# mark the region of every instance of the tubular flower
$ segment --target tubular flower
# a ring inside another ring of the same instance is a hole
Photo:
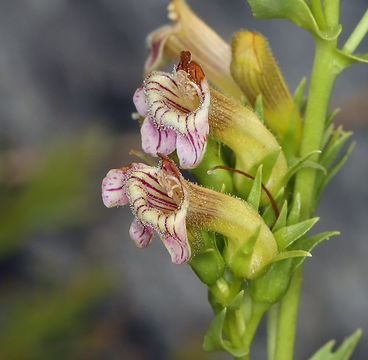
[[[138,111],[145,119],[141,128],[142,147],[145,152],[155,156],[159,153],[169,154],[176,149],[181,168],[192,168],[197,166],[201,161],[206,150],[208,130],[208,110],[210,102],[210,94],[208,85],[201,67],[196,63],[184,56],[172,74],[156,71],[152,72],[144,81],[144,86],[137,89],[133,99]]]
[[[302,124],[300,114],[296,107],[270,49],[265,38],[260,34],[247,31],[240,31],[233,36],[232,43],[232,53],[231,72],[234,79],[252,105],[254,105],[258,95],[261,93],[264,109],[265,122],[276,135],[282,140],[288,131],[290,137],[294,138],[297,144],[299,144],[302,130]]]
[[[248,262],[234,271],[241,276],[251,278],[257,275],[277,254],[277,244],[271,232],[259,214],[244,201],[194,184],[184,179],[173,162],[161,154],[161,160],[158,167],[153,167],[138,163],[134,163],[124,168],[110,170],[102,183],[102,196],[104,203],[107,207],[113,207],[130,203],[132,210],[136,217],[130,228],[130,235],[138,247],[147,247],[152,240],[153,230],[157,231],[168,251],[174,264],[182,264],[188,261],[191,255],[191,249],[185,226],[189,225],[220,233],[228,237],[229,246],[228,257],[228,266],[232,267],[232,261],[235,251],[244,245],[254,232],[259,231],[259,236],[253,246]]]
[[[190,52],[181,52],[181,59],[174,74],[159,72],[153,72],[145,79],[143,88],[139,88],[134,97],[134,101],[139,112],[146,117],[141,128],[143,150],[152,155],[162,152],[166,155],[173,151],[175,147],[175,141],[160,141],[168,133],[178,132],[176,146],[181,167],[194,167],[198,165],[204,154],[208,129],[214,138],[230,147],[235,153],[237,157],[237,169],[255,174],[258,167],[266,157],[275,152],[275,160],[269,170],[269,176],[265,179],[265,184],[272,193],[279,190],[280,182],[287,170],[286,160],[277,141],[270,131],[266,128],[252,111],[208,86],[201,68],[196,62],[190,60]],[[244,180],[238,177],[238,189],[242,194],[250,189],[243,188]],[[267,202],[267,198],[263,196],[263,203]],[[166,132],[161,137],[156,134]]]
[[[172,24],[161,27],[150,34],[147,39],[150,52],[145,64],[145,73],[147,74],[166,65],[171,61],[176,59],[178,54],[183,50],[188,49],[192,54],[194,60],[201,64],[211,84],[227,95],[232,96],[238,99],[242,97],[242,93],[230,74],[231,50],[229,45],[214,31],[198,17],[192,11],[187,5],[185,0],[172,0],[168,7],[168,18],[174,22]]]

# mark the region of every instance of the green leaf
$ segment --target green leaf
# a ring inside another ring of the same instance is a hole
[[[326,126],[329,126],[334,118],[339,114],[341,110],[340,108],[337,108],[333,110],[327,117],[326,122]]]
[[[331,167],[330,166],[334,161],[339,153],[341,149],[349,138],[351,137],[352,133],[353,132],[345,132],[340,128],[336,130],[337,136],[332,138],[326,149],[321,156],[319,162],[323,167],[327,168]]]
[[[278,245],[279,252],[285,249],[294,242],[310,230],[319,219],[319,218],[315,217],[298,223],[296,224],[287,226],[280,229],[273,234]]]
[[[335,50],[335,60],[339,69],[339,72],[341,72],[348,67],[353,64],[357,62],[365,63],[368,64],[368,53],[360,54],[349,54],[342,50],[336,49]]]
[[[293,250],[289,251],[281,252],[279,254],[272,259],[271,263],[277,262],[283,260],[291,258],[301,257],[306,258],[304,257],[309,257],[313,256],[309,253],[311,252],[300,250]]]
[[[248,196],[247,201],[256,211],[258,211],[262,192],[262,169],[263,165],[261,164],[258,168],[252,187]]]
[[[241,290],[234,298],[231,302],[227,307],[228,310],[238,310],[241,306],[243,302],[244,292],[244,290]]]
[[[287,172],[282,179],[281,183],[284,187],[292,177],[294,175],[301,169],[305,167],[311,167],[311,164],[307,162],[313,155],[320,154],[321,152],[320,150],[316,150],[309,153],[303,157],[296,160],[290,167]]]
[[[340,25],[334,28],[323,31],[320,30],[316,21],[306,1],[302,0],[247,0],[254,16],[261,19],[282,18],[289,20],[313,34],[316,35],[325,40],[333,40],[337,38],[341,31],[341,27]]]
[[[318,202],[318,200],[320,196],[323,189],[336,174],[345,163],[348,158],[353,150],[356,144],[355,142],[352,142],[340,160],[330,169],[329,170],[327,176],[326,176],[322,179],[318,181],[316,188],[317,188],[315,202]]]
[[[221,312],[216,315],[209,328],[204,338],[203,347],[204,351],[219,351],[223,350],[229,353],[235,357],[239,357],[244,356],[249,353],[249,349],[247,344],[240,348],[234,348],[231,343],[227,340],[223,339],[222,333],[226,316],[227,308],[224,308]]]
[[[295,91],[293,96],[294,102],[298,108],[300,110],[302,106],[303,102],[305,89],[306,85],[306,77],[303,77],[297,87]]]
[[[262,94],[259,94],[256,99],[254,107],[254,110],[257,116],[262,123],[264,123],[264,111],[262,99]]]
[[[286,225],[287,214],[288,210],[287,201],[285,200],[280,212],[279,216],[275,224],[272,229],[273,232],[275,232],[283,227],[287,226]]]
[[[314,248],[316,246],[322,242],[340,234],[340,232],[336,231],[332,231],[328,232],[324,232],[314,236],[310,238],[303,238],[295,242],[294,243],[291,247],[292,250],[303,250],[309,252],[311,252]],[[294,264],[295,269],[303,263],[304,259],[297,259]]]
[[[332,340],[326,344],[311,357],[310,360],[348,360],[353,352],[361,336],[362,332],[359,328],[357,331],[353,333],[350,337],[346,338],[340,346],[335,352],[332,352],[332,349],[336,341]]]
[[[274,166],[280,154],[281,149],[277,149],[273,151],[272,151],[262,159],[260,163],[264,164],[263,165],[262,172],[262,181],[265,185],[267,183],[271,175]]]
[[[265,210],[263,214],[262,213],[262,217],[269,228],[270,228],[275,221],[275,214],[272,206],[270,204]],[[283,203],[285,195],[285,191],[282,187],[275,198],[274,197],[277,207],[280,208]]]
[[[301,197],[299,192],[294,196],[292,207],[289,216],[288,215],[287,225],[291,225],[296,223],[298,222],[300,218],[301,208]]]

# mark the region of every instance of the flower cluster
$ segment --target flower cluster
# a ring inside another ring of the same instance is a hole
[[[128,232],[138,247],[146,249],[157,231],[174,264],[188,264],[209,290],[209,300],[216,315],[205,337],[204,350],[224,350],[239,359],[249,359],[250,344],[263,314],[276,304],[269,319],[270,333],[269,358],[292,359],[293,335],[288,332],[285,319],[295,325],[295,310],[299,295],[301,264],[315,246],[339,232],[326,232],[310,237],[306,235],[319,219],[312,217],[322,190],[343,164],[351,152],[353,144],[341,155],[342,150],[351,133],[346,132],[330,123],[335,113],[327,115],[329,96],[337,75],[354,62],[368,63],[367,56],[352,54],[368,28],[368,11],[341,51],[336,46],[341,27],[338,23],[338,0],[323,4],[320,0],[308,2],[301,0],[248,0],[254,15],[261,18],[286,18],[313,34],[316,44],[316,55],[308,99],[304,99],[305,79],[300,84],[292,97],[265,38],[260,34],[244,30],[236,32],[229,44],[192,12],[184,0],[170,0],[168,16],[172,23],[159,28],[148,36],[149,55],[145,63],[144,80],[133,96],[140,124],[142,150],[157,160],[157,167],[135,162],[123,168],[109,170],[102,183],[103,203],[109,208],[129,204],[135,217]],[[200,185],[185,179],[179,168],[190,172]],[[161,71],[170,62],[176,63],[172,72]],[[352,345],[361,335],[356,333],[348,342]],[[281,303],[286,293],[287,303]]]
[[[138,247],[145,248],[150,244],[155,230],[159,235],[175,264],[183,264],[193,258],[192,247],[206,247],[197,236],[190,236],[195,228],[223,235],[225,244],[221,255],[232,272],[238,276],[248,278],[257,277],[267,265],[276,260],[281,250],[269,226],[258,212],[260,206],[273,208],[277,206],[273,198],[283,191],[287,181],[289,169],[283,149],[278,140],[291,128],[300,127],[297,117],[291,115],[295,108],[280,72],[264,39],[258,34],[240,32],[234,36],[232,48],[190,10],[184,0],[173,0],[169,6],[169,17],[175,23],[162,27],[149,35],[148,40],[151,51],[145,65],[145,80],[132,97],[141,121],[142,150],[151,156],[160,158],[159,166],[153,167],[140,163],[135,163],[123,168],[110,170],[102,184],[103,203],[108,207],[130,204],[135,217],[130,229],[130,235]],[[213,176],[210,163],[236,172],[230,178],[232,191],[227,194],[196,185],[184,179],[175,163],[175,159],[180,167],[208,177]],[[157,70],[162,66],[180,57],[172,73]],[[263,95],[264,111],[256,113],[255,104],[258,95]],[[252,199],[257,192],[256,181],[258,185],[258,200]],[[208,161],[211,150],[215,157]],[[282,103],[290,104],[280,108]],[[260,51],[258,42],[264,50]],[[260,39],[253,42],[250,38]],[[253,70],[247,72],[245,67]],[[194,22],[197,26],[194,32]],[[274,113],[278,114],[276,121]]]

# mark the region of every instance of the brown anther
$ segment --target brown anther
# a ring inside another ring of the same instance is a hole
[[[176,68],[177,71],[182,70],[186,72],[192,81],[196,83],[199,87],[200,86],[202,81],[205,77],[205,75],[200,65],[194,61],[191,60],[191,53],[188,51],[182,51],[180,55],[180,59],[178,64]]]

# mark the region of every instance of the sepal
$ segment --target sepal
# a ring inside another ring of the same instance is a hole
[[[201,239],[196,239],[196,243],[201,242],[203,243],[203,247],[198,251],[195,252],[189,262],[188,262],[192,269],[203,283],[210,286],[216,283],[216,281],[222,277],[224,273],[225,265],[224,260],[217,247],[216,242],[215,234],[204,231],[198,231],[194,234],[196,238],[200,237]]]

